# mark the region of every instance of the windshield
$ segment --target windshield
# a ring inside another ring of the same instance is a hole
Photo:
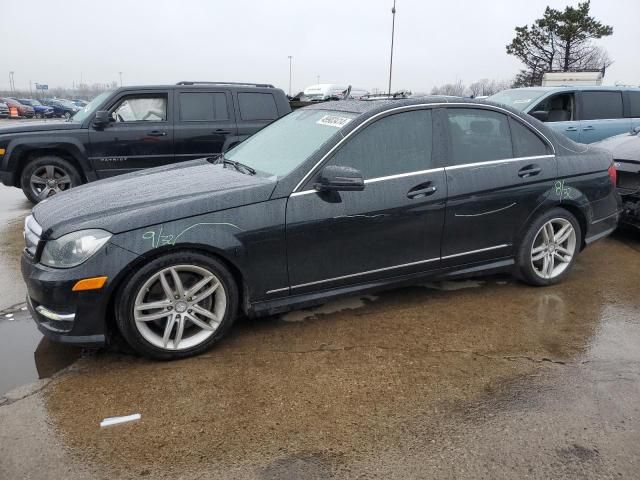
[[[82,122],[89,116],[103,103],[105,99],[111,95],[112,91],[106,91],[97,96],[84,107],[72,116],[69,120],[75,122]]]
[[[505,90],[488,97],[486,100],[506,105],[521,111],[526,110],[532,102],[536,100],[547,92],[543,90],[527,89],[517,89]]]
[[[257,170],[279,177],[285,176],[299,166],[323,145],[327,140],[338,132],[359,114],[337,111],[300,109],[272,123],[242,143],[225,154],[226,158],[249,166]]]

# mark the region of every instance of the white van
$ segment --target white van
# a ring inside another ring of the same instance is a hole
[[[312,101],[323,101],[335,96],[341,97],[349,87],[348,85],[332,84],[317,84],[306,87],[303,92],[305,97]],[[367,90],[359,88],[352,88],[349,98],[360,98],[368,94]]]

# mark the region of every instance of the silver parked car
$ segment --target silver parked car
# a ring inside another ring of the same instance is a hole
[[[622,224],[640,229],[640,127],[636,127],[632,132],[611,137],[593,145],[606,149],[611,152],[613,156],[617,172],[617,189],[623,201],[623,213],[620,222]]]

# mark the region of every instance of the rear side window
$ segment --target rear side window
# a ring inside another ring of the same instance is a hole
[[[273,95],[266,93],[244,93],[240,92],[238,95],[238,99],[241,118],[243,120],[272,120],[278,118],[277,107]]]
[[[516,120],[509,118],[509,121],[514,151],[514,155],[517,157],[539,156],[548,154],[549,150],[546,143],[536,134],[527,127]]]
[[[628,95],[630,106],[630,113],[631,117],[640,118],[640,92],[629,92]]]
[[[582,92],[582,120],[610,119],[623,118],[623,105],[621,92],[594,91],[590,92]]]
[[[432,138],[432,115],[431,110],[416,110],[385,117],[366,127],[358,133],[341,148],[329,162],[330,165],[336,165],[352,167],[360,171],[365,179],[387,176],[424,170],[431,168]]]
[[[222,92],[211,93],[181,93],[179,97],[180,109],[180,121],[217,121],[229,119],[226,94]]]
[[[506,159],[514,157],[508,119],[506,115],[492,111],[480,109],[447,108],[451,150],[451,165],[459,165],[487,161]]]

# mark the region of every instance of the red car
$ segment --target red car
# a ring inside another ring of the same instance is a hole
[[[10,114],[10,118],[22,118],[20,117],[32,118],[36,115],[33,107],[23,104],[11,98],[1,98],[0,101],[6,103],[9,109]]]

